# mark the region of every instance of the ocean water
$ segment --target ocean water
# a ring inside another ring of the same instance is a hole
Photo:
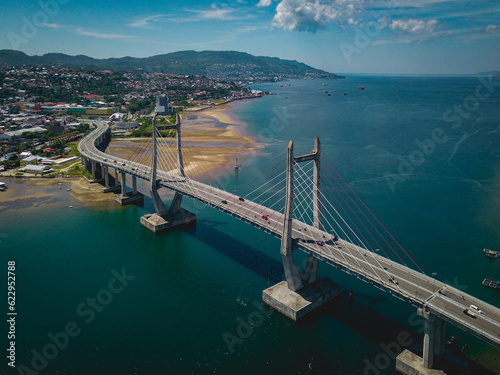
[[[64,190],[59,198],[0,212],[0,254],[7,274],[7,260],[16,261],[16,365],[23,365],[42,374],[306,374],[394,374],[394,360],[385,355],[381,343],[395,343],[400,332],[407,331],[418,345],[421,324],[411,306],[322,263],[319,272],[340,284],[345,295],[319,314],[298,325],[261,305],[261,290],[283,279],[278,240],[208,207],[204,208],[186,199],[182,206],[197,213],[197,225],[193,229],[156,236],[139,225],[139,217],[154,209],[148,199],[144,206],[100,210],[80,207]],[[263,144],[258,153],[240,158],[242,169],[236,173],[231,166],[218,171],[227,190],[238,190],[284,157],[288,141],[294,139],[297,155],[311,151],[315,135],[321,138],[323,155],[425,272],[499,307],[500,293],[480,285],[483,277],[500,278],[500,261],[485,258],[482,248],[500,249],[500,81],[472,77],[407,77],[353,76],[341,80],[319,81],[296,80],[282,83],[254,85],[256,89],[268,90],[277,94],[232,104],[232,112],[241,124],[239,128]],[[456,336],[459,344],[469,344],[471,356],[482,362],[500,358],[499,351],[455,328],[447,325],[447,337]],[[20,373],[8,368],[5,357],[0,370],[4,373]],[[350,288],[355,293],[352,301],[347,296]],[[298,264],[305,256],[297,254]]]

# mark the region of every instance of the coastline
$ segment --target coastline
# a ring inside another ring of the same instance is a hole
[[[244,125],[231,112],[233,108],[229,102],[208,108],[203,108],[197,111],[188,111],[181,114],[183,143],[183,155],[185,171],[190,178],[197,178],[227,168],[239,157],[256,153],[260,145],[251,137],[245,134]],[[78,203],[84,206],[105,208],[114,206],[114,194],[103,193],[101,184],[91,184],[84,177],[56,178],[29,177],[17,178],[0,173],[0,180],[7,183],[8,189],[0,194],[0,212],[18,207],[36,207],[43,202],[50,203],[60,202],[65,204]],[[136,153],[136,148],[130,144],[143,145],[151,142],[150,138],[116,139],[111,142],[107,152],[118,157],[129,158]],[[159,148],[166,147],[174,151],[175,145],[163,145]],[[67,195],[73,199],[68,200]]]
[[[183,112],[181,115],[184,169],[188,176],[192,178],[199,178],[209,173],[213,173],[230,166],[237,158],[256,153],[260,145],[251,137],[246,135],[243,124],[231,114],[232,106],[226,103],[219,105],[194,111]],[[111,142],[107,152],[112,155],[126,159],[132,159],[137,153],[138,147],[142,149],[140,161],[147,164],[151,162],[150,148],[152,143],[150,138],[116,139]],[[158,149],[175,153],[175,139],[171,138],[171,144],[160,144]]]

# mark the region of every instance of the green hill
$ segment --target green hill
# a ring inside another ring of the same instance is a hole
[[[323,71],[293,60],[285,60],[271,57],[255,56],[246,53],[234,51],[183,51],[143,58],[124,57],[120,58],[97,59],[83,55],[72,56],[58,53],[51,53],[40,56],[29,56],[22,52],[11,50],[0,50],[0,66],[41,65],[58,65],[89,68],[94,69],[106,69],[120,71],[132,70],[141,68],[148,72],[162,72],[176,74],[204,76],[212,78],[226,80],[263,81],[280,80],[294,78],[342,78],[341,76]]]

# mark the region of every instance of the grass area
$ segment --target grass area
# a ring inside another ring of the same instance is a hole
[[[70,143],[66,144],[66,146],[71,148],[71,151],[67,154],[70,156],[80,156],[80,154],[77,148],[77,144],[75,143]]]

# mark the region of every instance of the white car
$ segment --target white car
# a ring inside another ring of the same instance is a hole
[[[482,314],[482,312],[478,307],[474,305],[470,305],[469,309],[479,314]]]

